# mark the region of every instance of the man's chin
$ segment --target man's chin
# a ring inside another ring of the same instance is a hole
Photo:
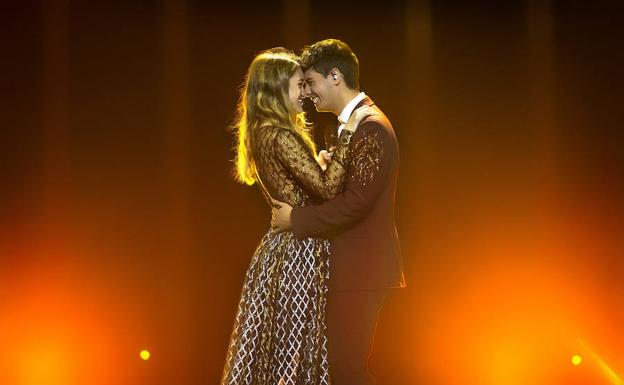
[[[317,112],[327,112],[327,109],[320,103],[318,104],[314,104],[315,108]]]

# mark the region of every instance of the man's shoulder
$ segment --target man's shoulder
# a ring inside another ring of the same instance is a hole
[[[359,125],[357,130],[354,135],[354,139],[366,137],[373,135],[379,135],[383,137],[388,137],[395,138],[394,130],[389,120],[386,116],[381,110],[376,108],[377,115],[368,116],[361,121]]]

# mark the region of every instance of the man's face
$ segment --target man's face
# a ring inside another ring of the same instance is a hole
[[[326,77],[311,67],[305,71],[304,75],[305,81],[305,85],[303,91],[303,97],[309,97],[314,104],[318,112],[335,112],[333,107],[335,103],[334,102],[335,97],[333,92],[335,87],[331,81],[331,73]]]
[[[300,69],[298,69],[289,80],[289,99],[292,105],[293,110],[299,113],[303,112],[303,99],[306,98],[302,95],[302,91],[304,87],[304,80],[303,71]]]

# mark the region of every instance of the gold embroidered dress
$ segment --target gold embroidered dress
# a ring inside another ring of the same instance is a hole
[[[329,385],[325,315],[329,257],[329,245],[327,241],[317,238],[296,239],[291,232],[278,233],[270,229],[264,236],[252,257],[245,279],[231,337],[221,385]],[[308,205],[328,199],[340,192],[344,182],[347,146],[338,146],[326,171],[322,171],[310,149],[299,135],[292,130],[269,126],[256,129],[251,140],[261,187],[266,195],[295,207]]]

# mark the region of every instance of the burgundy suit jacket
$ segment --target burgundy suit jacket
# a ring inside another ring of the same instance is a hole
[[[350,154],[346,163],[346,174],[344,190],[333,198],[321,204],[294,208],[291,214],[292,230],[296,238],[315,237],[328,238],[331,242],[330,273],[329,286],[330,290],[374,290],[405,286],[400,247],[394,219],[394,206],[399,157],[397,140],[392,125],[380,109],[367,96],[356,108],[364,104],[372,105],[379,115],[367,117],[360,123],[349,144]]]

